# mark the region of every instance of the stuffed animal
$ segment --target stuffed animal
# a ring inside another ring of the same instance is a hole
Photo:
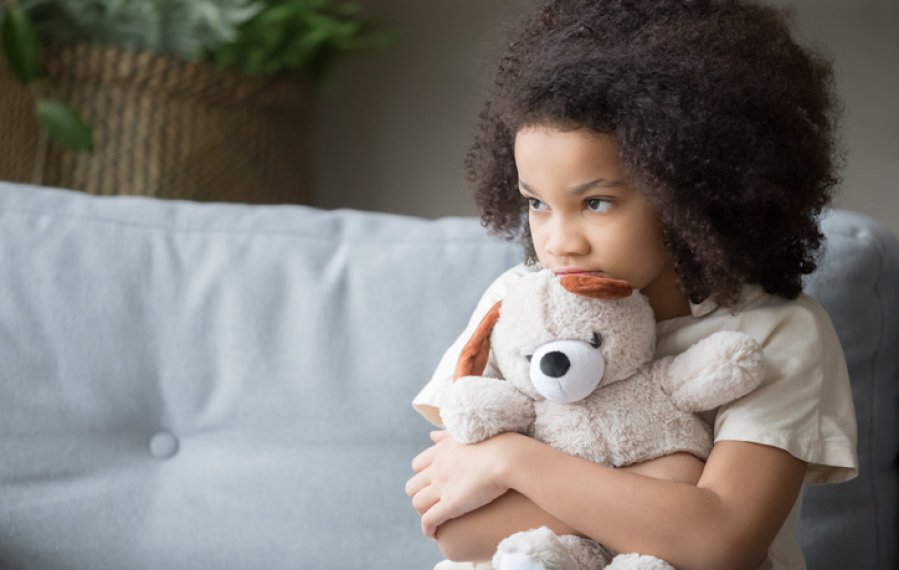
[[[712,446],[711,428],[694,412],[711,410],[744,396],[759,385],[765,373],[761,348],[750,336],[736,332],[716,332],[677,356],[654,359],[656,322],[647,298],[624,281],[586,274],[557,277],[546,269],[524,276],[510,286],[507,295],[489,311],[461,353],[453,381],[441,398],[440,415],[448,431],[460,443],[475,443],[509,430],[526,434],[573,455],[608,466],[621,467],[678,452],[687,452],[706,460]],[[495,570],[582,569],[591,568],[673,570],[670,565],[656,557],[636,554],[614,554],[594,541],[571,535],[558,536],[546,527],[514,534],[500,542],[493,559]]]

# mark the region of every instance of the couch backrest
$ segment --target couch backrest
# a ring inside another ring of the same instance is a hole
[[[831,317],[845,353],[851,381],[858,424],[859,477],[841,485],[808,488],[805,493],[799,537],[810,569],[836,569],[842,568],[887,569],[899,567],[897,552],[898,519],[897,494],[899,487],[899,240],[871,218],[845,211],[836,211],[822,222],[828,245],[817,270],[807,281],[805,289],[823,305]]]
[[[440,558],[436,546],[419,535],[417,517],[402,489],[414,455],[428,445],[428,426],[408,405],[490,281],[519,258],[518,246],[487,237],[476,220],[468,218],[424,219],[345,210],[328,212],[300,206],[269,207],[158,201],[133,197],[99,198],[66,191],[0,183],[0,568],[84,569],[426,568]],[[850,484],[808,491],[803,536],[811,568],[843,568],[842,560],[863,560],[856,568],[893,568],[896,530],[897,300],[897,248],[894,238],[868,219],[837,211],[824,225],[831,241],[823,270],[809,285],[831,313],[847,352],[859,411],[862,475]]]

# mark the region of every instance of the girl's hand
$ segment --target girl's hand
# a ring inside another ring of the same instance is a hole
[[[446,430],[431,432],[431,439],[435,444],[418,455],[412,462],[412,467],[416,474],[406,483],[406,494],[410,496],[414,507],[421,517],[422,532],[430,538],[435,538],[439,526],[446,521],[458,517],[482,507],[505,493],[509,489],[500,481],[499,450],[509,438],[517,434],[502,434],[476,444],[461,444],[452,439]]]

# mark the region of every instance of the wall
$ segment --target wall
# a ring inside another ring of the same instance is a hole
[[[315,205],[326,208],[348,207],[432,217],[475,214],[463,177],[462,159],[470,138],[482,90],[494,65],[503,26],[533,4],[534,0],[404,0],[369,0],[366,10],[402,33],[397,44],[384,54],[359,56],[341,66],[330,85],[319,94],[314,126],[316,142]],[[817,44],[834,58],[839,92],[846,105],[843,132],[849,155],[838,206],[870,214],[899,234],[899,89],[899,3],[895,0],[781,0],[774,4],[795,8],[799,39]]]

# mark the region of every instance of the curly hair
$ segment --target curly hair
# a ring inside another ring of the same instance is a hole
[[[824,243],[818,220],[839,180],[838,170],[843,158],[836,127],[842,108],[835,95],[832,65],[825,56],[792,40],[790,13],[743,0],[550,0],[516,26],[490,86],[464,163],[468,181],[473,187],[483,223],[491,232],[522,241],[528,262],[537,260],[527,223],[527,202],[520,198],[513,150],[516,133],[525,126],[546,125],[565,130],[583,128],[615,137],[619,161],[627,177],[658,211],[665,246],[671,254],[681,288],[695,303],[713,295],[723,306],[734,306],[744,283],[760,284],[768,293],[794,299],[802,290],[802,276],[816,270],[816,253]]]

